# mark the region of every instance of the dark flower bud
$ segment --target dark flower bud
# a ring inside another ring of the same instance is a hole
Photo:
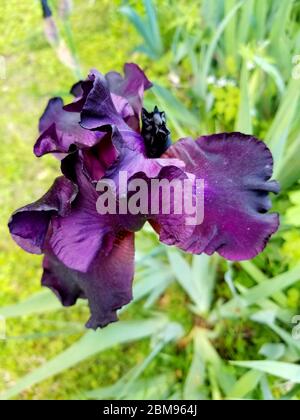
[[[160,157],[168,148],[171,144],[170,136],[170,132],[166,125],[166,116],[164,111],[160,112],[157,106],[155,106],[153,112],[149,112],[143,108],[142,111],[142,131],[141,133],[145,142],[146,149],[148,157],[155,158]]]

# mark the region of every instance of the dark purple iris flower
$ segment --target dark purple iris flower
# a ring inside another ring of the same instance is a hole
[[[12,237],[22,248],[31,253],[44,254],[42,284],[50,288],[65,306],[73,305],[78,298],[88,298],[91,314],[87,326],[91,328],[102,327],[117,319],[116,311],[132,299],[132,282],[134,274],[134,235],[148,220],[159,235],[161,242],[176,246],[185,251],[198,254],[204,252],[210,255],[216,252],[230,260],[241,260],[253,258],[262,251],[271,235],[278,229],[279,221],[277,214],[267,213],[271,206],[268,192],[278,193],[279,187],[275,181],[271,181],[273,161],[271,153],[264,143],[251,136],[238,133],[226,133],[200,137],[194,141],[190,138],[181,139],[171,146],[164,113],[155,108],[152,113],[142,109],[144,91],[153,85],[137,65],[131,63],[124,66],[124,77],[114,71],[104,75],[92,70],[87,79],[74,85],[71,91],[75,98],[71,104],[65,106],[59,97],[50,100],[39,124],[40,135],[34,147],[34,154],[39,157],[51,152],[61,160],[62,176],[58,177],[50,189],[41,199],[16,211],[8,222]],[[155,179],[204,179],[204,199],[205,213],[203,223],[196,226],[187,226],[182,214],[139,214],[135,215],[99,214],[95,206],[100,193],[96,190],[96,182],[103,178],[117,181],[119,171],[126,171],[130,179],[139,176],[148,181]]]

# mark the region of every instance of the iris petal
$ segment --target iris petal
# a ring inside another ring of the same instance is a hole
[[[43,248],[49,225],[51,218],[55,215],[65,216],[70,211],[71,205],[77,194],[77,186],[65,177],[58,177],[55,181],[51,188],[42,198],[35,202],[21,208],[13,213],[8,225],[11,235],[18,245],[28,252],[39,254],[43,252]]]
[[[93,130],[109,125],[115,125],[121,130],[131,130],[124,121],[114,105],[107,82],[104,76],[95,70],[94,70],[89,73],[89,78],[93,83],[93,87],[87,97],[81,113],[81,126],[86,129]]]
[[[76,184],[78,185],[79,191],[76,199],[69,214],[62,217],[57,216],[52,219],[52,233],[49,242],[56,257],[64,263],[68,267],[78,271],[87,272],[91,263],[99,251],[110,252],[111,244],[109,238],[117,228],[113,215],[98,215],[96,205],[98,196],[95,187],[83,173],[80,163],[77,161],[77,175]]]
[[[76,145],[80,147],[90,147],[97,143],[103,136],[103,133],[88,131],[79,126],[80,114],[68,112],[63,109],[63,102],[61,98],[52,98],[49,102],[43,115],[40,120],[39,127],[41,134],[34,146],[34,154],[39,157],[47,153],[68,153],[71,145]]]
[[[76,83],[71,90],[71,94],[77,99],[72,103],[64,106],[64,110],[71,112],[81,112],[86,102],[87,98],[93,89],[97,91],[97,85],[99,82],[106,87],[107,93],[110,93],[112,103],[117,112],[130,128],[139,132],[139,121],[142,108],[144,91],[152,87],[152,83],[148,79],[140,67],[133,63],[126,63],[124,66],[124,78],[120,73],[113,71],[109,72],[104,76],[96,70],[92,70],[88,76],[87,80]]]
[[[197,178],[204,180],[204,219],[203,223],[195,227],[193,234],[183,247],[187,252],[198,253],[205,252],[210,255],[216,251],[224,257],[230,260],[240,260],[251,259],[263,250],[270,236],[278,229],[279,221],[278,214],[267,214],[271,205],[268,196],[269,192],[279,192],[279,185],[274,181],[269,181],[272,175],[273,161],[271,153],[265,144],[253,137],[239,133],[225,133],[197,138],[196,142],[189,138],[181,140],[169,148],[164,157],[180,158],[185,162],[187,171],[195,174]]]
[[[46,255],[44,262],[44,273],[42,279],[42,284],[48,287],[55,292],[65,306],[73,305],[79,297],[87,297],[91,312],[91,316],[86,326],[95,329],[98,327],[104,327],[109,323],[117,320],[117,315],[115,311],[131,301],[132,297],[132,283],[134,272],[134,236],[131,232],[123,235],[119,235],[114,242],[110,253],[107,255],[101,252],[96,255],[92,262],[88,272],[84,273],[69,269],[57,259],[53,253],[49,249]]]
[[[138,131],[139,129],[139,120],[143,104],[143,99],[144,91],[151,88],[152,84],[148,79],[140,67],[133,63],[126,63],[124,66],[124,77],[118,73],[113,71],[106,74],[105,77],[108,83],[109,90],[115,95],[114,103],[116,107],[121,98],[125,98],[130,106],[123,111],[123,117],[129,126]],[[130,113],[130,107],[134,111]]]

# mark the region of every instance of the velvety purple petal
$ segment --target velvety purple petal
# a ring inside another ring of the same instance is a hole
[[[148,79],[145,74],[139,66],[133,63],[126,63],[124,66],[124,77],[118,73],[113,71],[106,74],[105,77],[108,82],[109,87],[110,91],[117,95],[121,96],[126,98],[137,114],[140,114],[142,107],[143,95],[144,91],[152,87],[152,83]]]
[[[71,103],[64,106],[63,109],[69,112],[73,112],[80,113],[82,110],[87,98],[93,87],[95,79],[101,76],[103,83],[107,83],[106,82],[101,74],[95,71],[93,71],[89,74],[89,78],[85,81],[81,81],[75,84],[71,89],[70,93],[74,95],[76,99]],[[116,111],[122,118],[126,122],[132,123],[131,118],[135,116],[134,110],[133,109],[126,98],[110,92],[111,100]],[[134,129],[140,125],[134,121],[135,126],[134,128],[129,124],[130,127]]]
[[[79,297],[87,297],[91,312],[91,316],[86,326],[95,329],[106,325],[117,320],[117,316],[116,311],[129,302],[132,298],[132,283],[134,272],[134,235],[131,233],[124,233],[116,238],[110,253],[107,255],[101,252],[96,255],[90,266],[88,272],[84,273],[69,269],[57,259],[52,252],[48,252],[45,258],[44,265],[44,272],[42,280],[42,284],[50,288],[60,299],[63,304],[67,306],[74,304]]]
[[[94,70],[89,74],[89,78],[93,83],[93,87],[87,97],[81,113],[81,126],[86,129],[91,130],[99,129],[104,126],[109,126],[113,125],[117,126],[119,130],[131,130],[124,121],[121,115],[119,114],[114,105],[107,82],[104,76],[95,70]]]
[[[275,181],[269,181],[272,175],[273,161],[271,153],[265,144],[253,137],[239,133],[225,133],[201,137],[194,141],[190,139],[184,139],[170,147],[164,156],[181,159],[185,162],[187,171],[195,174],[197,178],[204,180],[204,222],[196,227],[193,234],[183,247],[187,251],[195,253],[205,252],[209,255],[216,251],[224,257],[230,260],[238,260],[251,259],[263,250],[269,238],[278,228],[279,222],[277,214],[266,214],[272,205],[268,197],[269,192],[278,192],[279,188]]]
[[[148,203],[147,210],[145,217],[150,223],[157,233],[159,233],[161,242],[182,248],[190,238],[194,230],[194,226],[189,226],[187,222],[188,215],[185,211],[184,202],[184,198],[180,190],[184,188],[184,182],[190,178],[180,167],[172,166],[170,164],[161,168],[158,174],[149,177],[144,173],[137,173],[131,177],[130,181],[137,179],[146,181],[148,188],[144,194],[140,194],[141,199],[144,203]],[[161,185],[158,190],[153,188],[153,182],[157,181]],[[177,182],[179,186],[179,196],[175,191]],[[191,185],[193,185],[194,177],[191,177]],[[175,188],[168,188],[171,183]],[[166,199],[165,203],[163,200],[164,196]],[[172,162],[173,158],[168,160]],[[164,184],[165,180],[169,182]]]
[[[100,250],[108,253],[111,249],[111,244],[110,237],[118,228],[114,215],[99,215],[96,207],[98,196],[99,196],[94,185],[90,181],[82,172],[81,162],[76,162],[76,172],[77,176],[76,183],[79,189],[77,197],[69,214],[63,217],[56,216],[52,220],[52,233],[49,242],[55,255],[68,267],[83,272],[87,272],[91,263]]]
[[[116,124],[116,118],[118,115],[118,122],[122,120],[132,129],[139,132],[139,121],[142,107],[144,90],[149,89],[152,85],[143,72],[138,66],[132,63],[127,63],[124,67],[125,76],[123,78],[118,72],[109,72],[104,76],[96,70],[92,70],[86,80],[77,83],[72,87],[71,92],[77,99],[72,103],[64,106],[64,110],[71,112],[81,112],[83,109],[83,124],[86,124],[85,119],[88,115],[90,119],[95,112],[102,117],[95,122],[97,128],[107,124]],[[108,113],[109,121],[102,118]],[[90,95],[88,104],[85,103]],[[91,110],[91,101],[93,105]],[[92,128],[89,124],[88,128]]]
[[[112,165],[116,163],[119,157],[119,153],[117,149],[113,143],[111,133],[103,133],[105,134],[99,143],[94,146],[90,148],[83,149],[79,152],[82,162],[83,171],[88,177],[92,182],[96,182],[105,176],[106,172]]]
[[[118,73],[113,71],[106,74],[105,77],[108,82],[109,89],[112,93],[113,101],[117,109],[119,109],[117,105],[121,98],[126,98],[126,102],[131,106],[121,110],[122,116],[130,127],[136,130],[139,130],[139,120],[143,104],[143,99],[144,91],[152,87],[152,83],[149,81],[140,67],[133,63],[126,63],[124,66],[124,77]],[[133,113],[130,111],[133,110]]]
[[[72,94],[75,98],[79,98],[82,97],[83,93],[82,85],[83,81],[82,79],[74,84],[73,85],[70,90],[70,94]]]
[[[110,92],[107,81],[103,75],[94,70],[90,73],[89,77],[93,82],[93,87],[87,96],[81,114],[81,126],[88,130],[104,130],[112,126],[116,127],[121,132],[124,137],[135,136],[144,147],[144,143],[139,133],[139,116],[137,119],[127,100]]]
[[[93,80],[88,79],[83,81],[78,82],[72,86],[70,93],[77,98],[73,102],[64,106],[63,108],[65,111],[79,113],[82,111],[83,106],[85,103],[87,97],[93,87]]]
[[[143,139],[139,134],[131,130],[126,130],[120,131],[117,127],[113,126],[111,130],[111,140],[118,154],[118,158],[115,163],[108,167],[105,176],[116,181],[117,181],[120,171],[126,171],[129,178],[140,172],[144,173],[149,178],[156,177],[160,172],[163,167],[170,166],[175,166],[184,169],[185,163],[179,159],[161,158],[153,159],[148,158],[145,154],[145,148]]]
[[[143,178],[150,182],[152,178],[162,179],[167,178],[171,180],[177,177],[186,178],[184,171],[184,163],[176,159],[148,159],[140,152],[134,149],[135,143],[127,145],[118,130],[114,128],[111,134],[111,140],[117,154],[117,159],[111,164],[112,160],[107,164],[101,165],[100,155],[104,155],[103,150],[97,150],[98,146],[88,150],[82,150],[69,156],[62,161],[62,172],[79,186],[79,193],[72,211],[68,217],[54,219],[52,223],[53,227],[53,232],[50,242],[56,256],[67,266],[82,272],[86,272],[97,252],[105,246],[105,237],[115,234],[121,230],[132,231],[139,231],[148,218],[154,220],[159,224],[165,224],[166,229],[162,228],[162,234],[168,231],[168,238],[173,238],[173,243],[181,243],[189,236],[188,228],[183,229],[182,225],[184,218],[180,215],[166,215],[162,214],[160,218],[146,214],[135,215],[131,214],[99,215],[96,206],[100,193],[96,191],[96,185],[90,181],[97,181],[104,178],[115,182],[117,196],[117,207],[120,200],[119,177],[121,172],[126,173],[128,183],[133,177]]]
[[[43,262],[43,266],[42,285],[47,287],[52,290],[64,306],[71,306],[75,304],[78,298],[85,298],[84,292],[82,290],[74,279],[74,278],[77,273],[72,271],[59,261],[54,255],[48,251],[45,255]]]
[[[34,154],[39,157],[47,153],[68,153],[71,145],[75,145],[81,147],[90,147],[99,141],[103,135],[102,133],[92,132],[88,130],[84,130],[79,124],[81,114],[68,112],[63,109],[63,102],[61,98],[52,98],[49,102],[43,115],[40,120],[39,129],[41,134],[34,146]]]
[[[56,179],[54,183],[47,193],[39,200],[20,209],[13,213],[8,225],[11,235],[18,245],[28,252],[39,254],[43,252],[43,248],[51,217],[55,215],[64,216],[70,212],[71,205],[77,194],[77,186],[65,177],[61,177]]]

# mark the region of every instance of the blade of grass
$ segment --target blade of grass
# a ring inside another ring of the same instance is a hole
[[[232,57],[235,59],[237,52],[237,19],[236,14],[233,14],[224,31],[224,38],[225,50],[227,57]],[[236,3],[236,0],[225,0],[225,16],[229,15],[234,8]]]
[[[124,398],[130,391],[136,380],[138,380],[141,375],[148,366],[161,351],[167,344],[173,341],[176,341],[182,337],[183,333],[183,328],[178,324],[174,323],[170,323],[160,336],[158,341],[151,352],[144,360],[141,364],[137,366],[137,367],[132,375],[117,397],[119,400]]]
[[[238,27],[237,36],[239,46],[240,45],[246,44],[247,42],[251,27],[253,12],[254,4],[254,0],[246,0],[244,4],[241,9],[241,16],[239,20]]]
[[[216,277],[216,272],[219,260],[218,257],[210,257],[204,254],[193,256],[192,265],[192,273],[191,282],[194,286],[197,291],[197,299],[196,306],[198,310],[200,315],[206,315],[209,311],[213,298],[213,293],[215,285]]]
[[[287,141],[290,130],[298,108],[298,104],[300,96],[300,80],[291,79],[286,91],[281,101],[280,105],[273,122],[266,136],[266,141],[273,152],[275,168],[274,169],[274,177],[277,177],[280,167],[280,163],[283,159]]]
[[[21,302],[8,306],[0,308],[0,314],[7,319],[17,317],[53,311],[61,309],[61,304],[54,294],[48,290],[44,290],[34,294],[28,298]]]
[[[197,330],[196,331],[193,338],[193,358],[184,384],[183,391],[183,398],[187,400],[201,400],[206,399],[202,388],[205,382],[206,375],[205,370],[205,364],[203,358],[202,359],[201,347]]]
[[[253,61],[266,73],[273,79],[281,95],[284,93],[285,89],[285,84],[283,79],[280,73],[276,67],[267,61],[262,57],[261,57],[254,55],[253,57]]]
[[[297,181],[300,179],[300,167],[299,163],[300,147],[300,135],[289,147],[286,153],[283,161],[279,163],[277,173],[277,178],[283,191],[285,190],[293,185]]]
[[[250,101],[248,89],[248,76],[247,61],[245,58],[244,60],[241,73],[240,82],[240,101],[239,110],[237,118],[235,127],[235,131],[239,131],[248,134],[252,134],[252,124],[251,120]]]
[[[202,74],[202,96],[204,99],[206,95],[207,85],[207,78],[209,74],[210,69],[214,53],[218,43],[223,33],[227,26],[240,8],[243,4],[245,0],[243,0],[238,3],[231,10],[225,17],[219,25],[216,31],[214,36],[211,41],[206,52],[202,66],[203,69]]]
[[[248,306],[249,305],[254,304],[258,302],[263,299],[267,298],[274,295],[274,293],[281,291],[291,286],[295,283],[300,280],[300,264],[295,267],[295,268],[288,271],[258,285],[251,288],[243,297]]]
[[[155,8],[153,2],[150,0],[144,0],[144,3],[147,17],[151,31],[153,43],[154,44],[157,51],[157,54],[160,55],[163,53],[163,44],[161,36],[157,17]]]
[[[233,399],[240,399],[245,397],[253,391],[258,385],[261,379],[263,374],[260,372],[254,370],[250,370],[252,371],[249,371],[245,374],[239,379],[228,393],[226,398]]]
[[[276,316],[284,322],[289,322],[290,316],[285,314],[284,312],[280,313],[282,310],[279,306],[274,303],[267,300],[267,298],[272,297],[277,293],[291,286],[295,283],[300,280],[300,265],[297,265],[295,268],[288,271],[271,279],[264,281],[258,285],[251,288],[245,291],[242,296],[236,296],[216,309],[216,313],[211,314],[212,320],[217,316],[227,317],[231,315],[234,317],[239,317],[243,314],[249,313],[247,308],[251,305],[261,305],[262,309],[272,309],[276,312]]]
[[[256,26],[254,36],[256,36],[256,39],[260,40],[264,39],[265,34],[267,27],[267,18],[269,6],[267,2],[266,1],[256,0],[255,5],[255,14]]]
[[[232,361],[231,363],[232,365],[252,369],[272,375],[290,381],[294,383],[300,383],[300,366],[294,364],[281,362],[271,361]]]
[[[157,98],[161,101],[164,107],[167,111],[167,116],[169,119],[171,115],[182,124],[187,125],[196,130],[199,129],[199,122],[198,118],[183,105],[173,94],[166,89],[156,84],[154,84],[152,91]]]
[[[239,264],[252,278],[254,280],[259,284],[263,282],[268,280],[267,276],[252,262],[250,261],[244,261],[239,263]],[[288,303],[288,300],[286,296],[283,292],[277,292],[276,294],[272,295],[273,300],[283,307],[286,307]]]

